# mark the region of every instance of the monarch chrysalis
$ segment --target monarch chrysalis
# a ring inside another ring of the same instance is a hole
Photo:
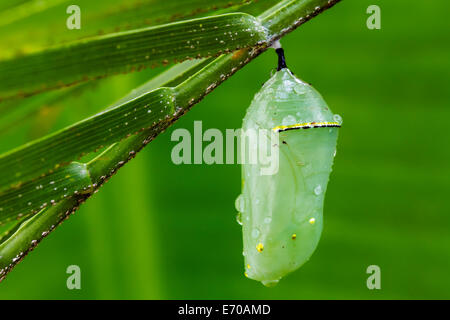
[[[323,202],[336,148],[337,130],[341,123],[341,117],[333,114],[319,93],[308,84],[295,77],[285,65],[283,49],[276,48],[279,58],[278,71],[266,82],[254,98],[243,121],[243,131],[250,129],[256,130],[269,129],[278,133],[279,163],[278,172],[272,175],[261,175],[260,170],[261,165],[243,163],[242,168],[242,179],[243,187],[242,194],[237,198],[236,203],[243,230],[243,242],[245,262],[245,275],[249,278],[260,281],[267,286],[275,285],[282,277],[298,268],[308,260],[317,246],[322,230]],[[253,147],[249,152],[255,152]]]

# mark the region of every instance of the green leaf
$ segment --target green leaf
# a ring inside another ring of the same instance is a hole
[[[163,65],[188,59],[212,56],[242,48],[257,45],[267,38],[266,32],[258,20],[250,15],[237,13],[197,19],[119,33],[91,38],[61,46],[34,54],[0,62],[0,97],[25,96],[41,91],[72,84],[109,75],[133,71],[152,66]]]
[[[0,223],[4,223],[14,219],[20,218],[31,215],[48,206],[55,204],[63,199],[72,197],[73,195],[90,193],[95,186],[91,181],[90,176],[85,164],[73,162],[67,166],[59,169],[47,176],[44,176],[32,181],[28,181],[19,188],[9,189],[5,192],[0,193]]]
[[[142,134],[133,135],[134,140],[126,139],[122,142],[111,145],[103,152],[87,164],[81,164],[77,162],[71,162],[68,166],[60,167],[36,178],[29,180],[0,192],[0,223],[6,223],[13,219],[19,219],[33,214],[46,207],[73,196],[90,193],[102,183],[127,161],[135,155],[136,151],[141,149],[146,143],[148,135],[159,133],[161,125],[166,122],[161,112],[172,115],[173,108],[167,107],[167,103],[158,103],[155,115],[161,118],[157,126],[142,130]],[[120,110],[119,121],[130,121],[129,127],[132,127],[131,120],[122,120],[131,117],[128,111],[131,103],[157,92],[159,97],[162,89],[170,90],[166,88],[153,89],[163,84],[175,84],[193,73],[209,62],[197,60],[198,61],[187,61],[172,68],[141,86],[103,112],[99,116],[103,117],[107,114]],[[105,134],[89,135],[89,142],[97,145],[101,143],[104,138]],[[43,139],[48,143],[59,143],[50,136]],[[86,129],[82,122],[73,126],[70,130],[77,127],[82,130]],[[78,143],[83,135],[75,135],[72,143]],[[53,155],[47,163],[51,167],[57,155]],[[73,150],[69,149],[67,154],[68,158],[75,158],[75,154],[70,155]],[[145,109],[146,117],[149,111],[154,109]],[[133,103],[135,114],[137,109]],[[101,134],[102,128],[97,128]],[[110,141],[116,140],[112,136]],[[30,152],[28,148],[24,153]],[[27,165],[33,165],[29,161]],[[97,171],[97,167],[103,170]],[[125,152],[124,148],[129,150]],[[136,128],[140,128],[140,124]],[[115,128],[115,132],[119,131]]]
[[[69,15],[65,13],[67,8],[74,1],[64,0],[36,0],[0,12],[0,32],[2,36],[2,42],[0,42],[0,58],[11,57],[16,53],[27,54],[40,50],[53,44],[65,43],[83,38],[133,29],[152,26],[188,18],[194,18],[214,12],[220,12],[239,9],[250,2],[249,0],[211,0],[206,2],[202,0],[180,0],[174,1],[152,0],[131,1],[115,0],[79,0],[75,3],[81,8],[81,29],[67,30],[65,23]],[[39,7],[34,10],[30,7],[32,2],[39,3]],[[262,0],[263,3],[268,1]]]
[[[46,107],[49,108],[54,107],[63,102],[66,104],[67,100],[73,98],[73,96],[78,95],[85,91],[86,89],[94,87],[98,82],[88,82],[77,86],[73,86],[56,91],[52,91],[31,97],[25,100],[11,100],[0,104],[0,136],[11,130],[22,126],[28,122],[34,120],[38,115],[42,108]]]
[[[0,247],[0,281],[2,281],[8,272],[19,262],[25,257],[27,253],[34,249],[39,242],[67,217],[74,211],[84,198],[80,197],[61,202],[53,207],[49,210],[42,210],[37,214],[22,223],[13,230],[11,230],[11,235],[7,238],[1,240]]]
[[[158,89],[101,113],[38,140],[34,141],[0,156],[0,179],[2,183],[0,190],[7,188],[21,188],[22,184],[28,180],[36,178],[42,174],[46,174],[71,161],[75,160],[88,153],[109,145],[146,128],[152,127],[158,122],[163,122],[173,117],[176,110],[173,90],[169,88],[160,88]]]
[[[81,189],[87,184],[92,186],[80,193],[74,194],[51,206],[47,206],[30,219],[29,215],[20,217],[16,220],[5,222],[9,219],[3,217],[0,211],[0,220],[5,220],[4,224],[0,223],[0,280],[30,251],[52,230],[71,213],[91,194],[86,192],[99,187],[108,178],[115,173],[117,169],[137,153],[144,146],[143,142],[147,142],[150,135],[155,134],[149,129],[112,145],[86,165],[90,174],[90,180],[83,178],[84,183],[78,183]],[[164,85],[178,84],[209,62],[202,60],[195,61],[187,61],[171,68],[144,84],[109,108],[114,108]],[[35,186],[41,186],[36,181]],[[21,202],[26,203],[22,197]],[[52,179],[56,178],[51,173]],[[0,201],[3,201],[1,195]]]
[[[21,218],[4,223],[0,223],[0,245],[4,240],[9,238],[11,234],[15,232],[26,219],[27,217],[23,216],[25,217]]]

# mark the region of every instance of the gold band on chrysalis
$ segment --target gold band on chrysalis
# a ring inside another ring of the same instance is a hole
[[[341,127],[341,125],[337,122],[310,122],[308,123],[297,124],[289,125],[283,125],[274,127],[272,130],[276,132],[280,132],[285,131],[299,129],[319,128],[324,127]]]

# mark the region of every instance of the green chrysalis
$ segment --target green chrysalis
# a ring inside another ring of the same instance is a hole
[[[278,171],[271,175],[261,175],[261,164],[253,164],[243,163],[242,168],[242,194],[236,199],[236,206],[239,212],[239,220],[242,225],[245,263],[245,275],[249,278],[260,281],[267,286],[275,285],[283,277],[303,265],[310,257],[316,248],[322,231],[324,198],[336,148],[338,129],[341,124],[341,117],[333,114],[319,93],[308,84],[295,77],[285,65],[283,49],[278,48],[279,62],[278,70],[263,86],[254,98],[243,121],[243,131],[250,129],[257,130],[264,129],[279,133],[274,146],[279,148]],[[246,151],[255,152],[250,146]]]

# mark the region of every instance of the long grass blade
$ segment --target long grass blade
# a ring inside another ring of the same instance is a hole
[[[153,67],[194,58],[208,57],[259,44],[267,38],[266,32],[257,19],[250,15],[237,13],[196,19],[102,36],[94,37],[33,54],[8,60],[0,61],[0,98],[9,98],[15,96],[25,96],[42,91],[56,88],[110,75],[129,72],[147,67]]]
[[[175,97],[171,88],[160,88],[158,89],[82,121],[38,140],[34,141],[0,156],[0,179],[2,183],[0,191],[7,188],[21,188],[24,182],[52,172],[61,166],[79,158],[84,155],[123,139],[144,129],[151,127],[172,117],[176,111]]]
[[[118,0],[80,0],[76,1],[81,13],[81,24],[80,29],[68,30],[64,22],[69,16],[66,12],[67,8],[74,3],[69,0],[32,0],[17,6],[10,6],[8,10],[0,10],[0,32],[2,36],[2,42],[0,42],[0,58],[13,57],[15,53],[28,54],[44,49],[50,45],[65,43],[87,37],[158,25],[190,18],[196,18],[219,12],[240,10],[251,2],[250,0],[179,0],[175,1],[153,0],[128,1]],[[267,0],[261,0],[257,2],[270,2]]]

